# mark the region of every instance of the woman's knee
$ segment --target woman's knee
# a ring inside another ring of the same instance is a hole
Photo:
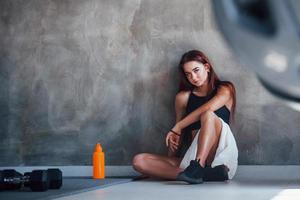
[[[146,166],[147,159],[149,158],[149,154],[145,153],[143,153],[136,155],[133,159],[133,160],[132,164],[134,169],[138,171],[140,171],[144,170],[144,169]]]
[[[209,120],[210,121],[215,120],[217,116],[216,115],[213,111],[209,110],[205,111],[205,112],[201,114],[200,118],[201,122]]]
[[[222,123],[220,119],[213,111],[209,110],[205,112],[201,115],[201,124],[211,124],[211,125],[213,124],[216,130],[216,132],[213,132],[219,136],[221,132],[222,127]]]

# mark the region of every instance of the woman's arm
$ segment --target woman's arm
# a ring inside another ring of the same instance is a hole
[[[185,115],[186,109],[186,105],[188,100],[189,94],[190,93],[186,91],[182,91],[177,94],[175,98],[175,107],[176,119],[176,123],[177,123],[181,120],[182,120]],[[169,149],[168,155],[170,156],[174,156],[179,145],[179,141],[180,139],[177,135],[173,135],[167,142],[167,147],[168,145]]]
[[[180,92],[176,95],[175,100],[175,107],[176,119],[176,123],[177,123],[181,120],[182,120],[184,116],[186,111],[186,107],[188,99],[188,94],[189,96],[188,92],[184,91]]]
[[[230,88],[227,86],[220,86],[215,96],[210,100],[206,103],[201,106],[195,110],[183,119],[180,121],[176,123],[172,130],[180,134],[182,129],[197,121],[199,121],[201,114],[209,110],[215,111],[222,107],[223,106],[229,101],[232,99],[232,94]]]

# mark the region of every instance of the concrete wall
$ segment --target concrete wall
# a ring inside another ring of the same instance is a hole
[[[209,0],[174,0],[170,1],[160,0],[153,1],[147,0],[43,0],[1,0],[0,5],[0,105],[0,165],[90,165],[92,152],[96,141],[101,142],[106,153],[107,165],[123,165],[130,164],[132,157],[140,152],[165,153],[164,141],[165,133],[174,123],[174,99],[177,89],[177,63],[184,52],[191,49],[199,49],[205,51],[212,61],[218,74],[224,79],[228,79],[235,83],[237,91],[237,106],[236,123],[232,126],[239,148],[239,164],[300,164],[300,113],[286,107],[263,89],[256,79],[254,74],[237,62],[219,34],[213,19]]]

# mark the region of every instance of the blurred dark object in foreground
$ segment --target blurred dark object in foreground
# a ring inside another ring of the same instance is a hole
[[[300,17],[300,5],[300,1],[296,0],[213,0],[213,7],[217,23],[221,32],[239,60],[256,73],[258,78],[264,87],[276,96],[284,100],[288,105],[297,110],[300,111]]]

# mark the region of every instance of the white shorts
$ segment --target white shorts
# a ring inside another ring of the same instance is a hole
[[[214,167],[220,165],[226,165],[229,170],[228,175],[229,179],[232,179],[236,172],[238,164],[238,151],[235,139],[229,126],[229,125],[220,118],[219,119],[221,120],[222,124],[222,129],[219,141],[218,147],[216,151],[215,157],[210,167]],[[199,130],[194,138],[192,143],[185,154],[180,164],[180,168],[184,169],[188,166],[189,166],[191,160],[195,160],[197,151],[197,143],[200,130]]]

